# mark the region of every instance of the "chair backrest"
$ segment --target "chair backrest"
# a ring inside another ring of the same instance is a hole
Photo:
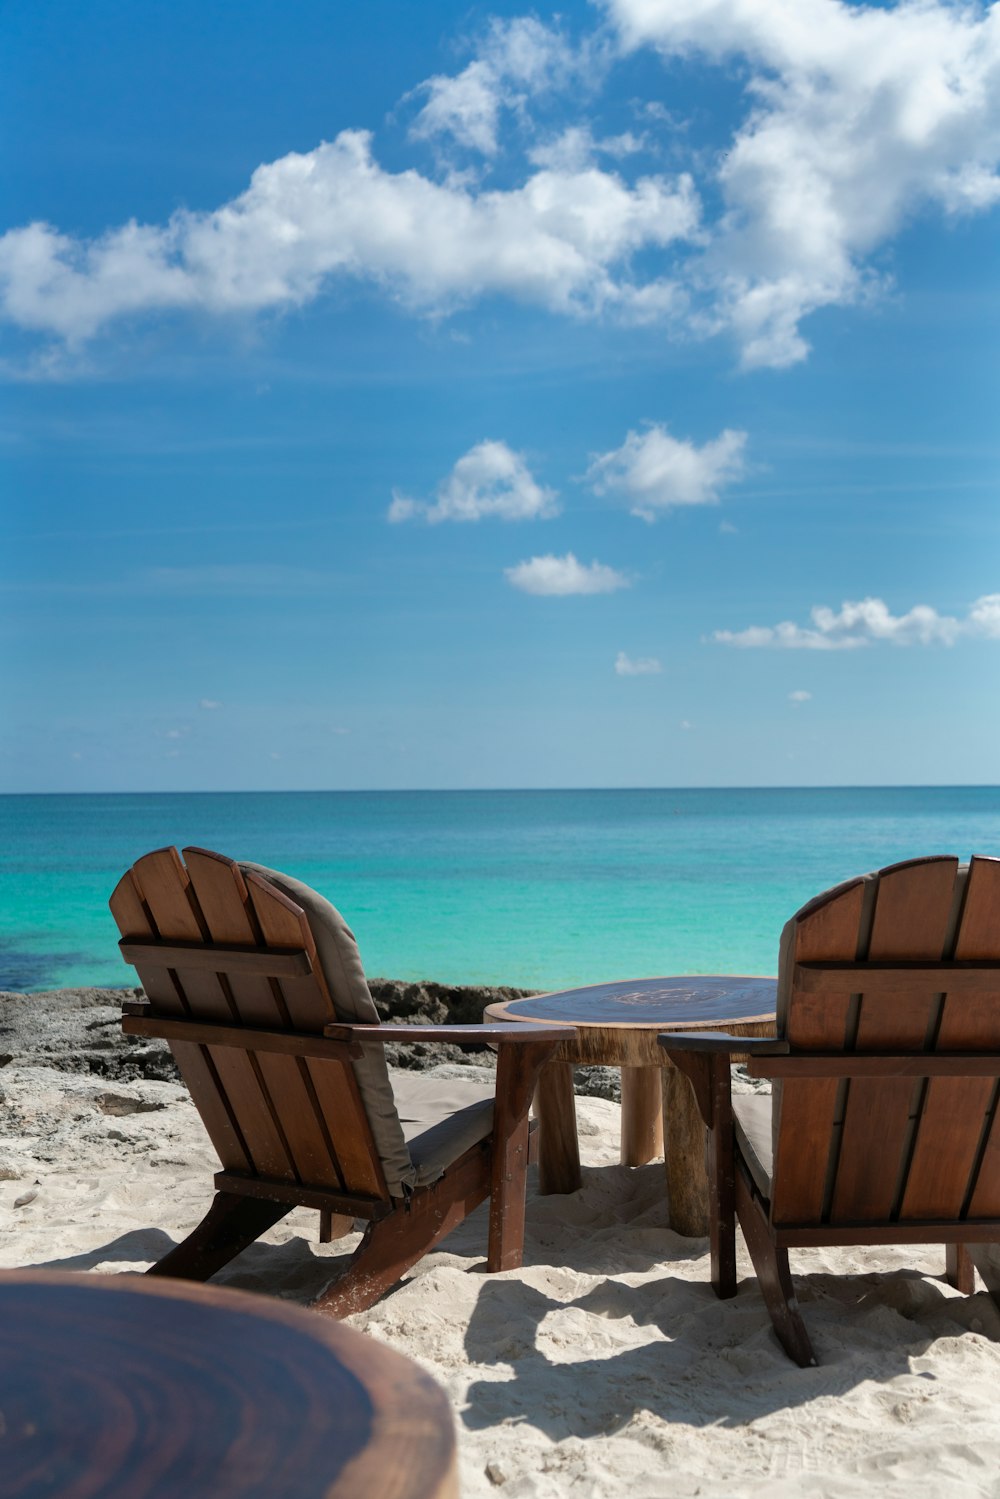
[[[135,965],[154,1015],[238,1025],[316,1037],[329,1022],[376,1024],[379,1019],[366,984],[354,937],[336,910],[308,887],[260,866],[241,865],[204,849],[185,848],[186,867],[174,847],[147,854],[124,875],[109,901],[125,945],[136,942]],[[174,1056],[226,1171],[324,1191],[381,1199],[398,1194],[416,1178],[394,1104],[382,1047],[371,1043],[355,1062],[173,1040]],[[178,944],[185,950],[161,961],[151,944]],[[255,954],[269,955],[265,973]],[[242,967],[238,948],[252,956]]]
[[[844,883],[810,901],[785,925],[779,957],[778,1033],[791,1044],[791,1052],[914,1054],[1000,1053],[1000,978],[960,971],[960,965],[1000,961],[1000,859],[975,858],[965,867],[954,857],[936,857],[900,863]],[[1000,1218],[1000,1123],[995,1076],[787,1077],[774,1083],[774,1162],[771,1219],[776,1226],[802,1226],[949,1222],[978,1218]],[[823,965],[864,964],[863,972],[840,977]],[[957,965],[948,973],[918,967],[943,961]]]

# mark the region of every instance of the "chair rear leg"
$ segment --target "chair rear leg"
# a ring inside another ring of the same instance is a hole
[[[739,1219],[776,1335],[788,1355],[801,1367],[815,1366],[817,1360],[798,1308],[789,1268],[787,1251],[779,1248],[774,1244],[759,1200],[753,1197],[743,1177],[738,1171],[736,1181],[736,1206]]]
[[[1000,1241],[969,1243],[963,1247],[968,1258],[979,1274],[994,1303],[1000,1308]]]
[[[452,1231],[489,1194],[489,1159],[477,1146],[463,1156],[439,1181],[414,1193],[407,1202],[400,1202],[390,1215],[370,1223],[343,1273],[311,1304],[315,1310],[340,1318],[368,1309],[399,1281],[407,1271]]]
[[[218,1191],[206,1216],[182,1242],[148,1270],[146,1274],[201,1281],[208,1279],[289,1212],[292,1205]]]
[[[956,1243],[946,1245],[946,1278],[962,1295],[972,1295],[975,1290],[975,1265],[965,1245]]]
[[[345,1215],[336,1214],[329,1210],[320,1210],[320,1227],[319,1242],[324,1243],[330,1243],[345,1237],[354,1231],[354,1217]]]

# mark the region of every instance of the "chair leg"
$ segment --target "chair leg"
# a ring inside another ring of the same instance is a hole
[[[710,1079],[713,1102],[713,1127],[706,1132],[705,1151],[709,1191],[709,1231],[713,1288],[720,1299],[730,1299],[737,1294],[736,1249],[735,1147],[730,1092],[729,1057],[711,1058]]]
[[[146,1274],[201,1281],[208,1279],[289,1212],[292,1205],[218,1191],[204,1219],[184,1240],[148,1270]]]
[[[491,1151],[487,1271],[496,1272],[519,1268],[522,1264],[526,1205],[526,1189],[530,1131],[528,1110],[537,1068],[525,1067],[525,1047],[504,1048],[502,1069],[498,1066]]]
[[[405,1273],[454,1229],[489,1193],[488,1156],[477,1146],[463,1156],[437,1183],[417,1191],[407,1202],[400,1201],[390,1216],[371,1222],[342,1274],[311,1304],[315,1310],[340,1318],[368,1309],[399,1281]]]
[[[319,1242],[324,1243],[333,1242],[349,1235],[354,1229],[354,1218],[348,1215],[336,1214],[329,1210],[320,1211],[320,1225]]]
[[[788,1355],[801,1367],[816,1366],[817,1360],[798,1308],[790,1273],[787,1252],[774,1244],[759,1200],[752,1196],[742,1174],[738,1171],[736,1181],[736,1205],[738,1215],[776,1335]]]
[[[975,1266],[965,1245],[956,1243],[946,1245],[946,1275],[949,1282],[963,1295],[972,1295],[975,1290]]]
[[[982,1280],[994,1303],[1000,1308],[1000,1241],[989,1241],[978,1243],[969,1243],[963,1246],[966,1254]]]

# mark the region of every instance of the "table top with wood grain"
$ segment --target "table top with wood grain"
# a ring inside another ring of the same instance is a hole
[[[5,1499],[99,1499],[372,1499],[456,1499],[454,1422],[447,1398],[434,1381],[407,1358],[330,1318],[259,1295],[142,1276],[17,1271],[0,1273],[0,1489]]]
[[[724,975],[687,975],[624,980],[549,993],[490,1006],[488,1013],[495,1018],[541,1022],[560,1021],[578,1026],[653,1028],[663,1030],[705,1027],[718,1028],[727,1023],[767,1022],[775,1018],[776,978]]]

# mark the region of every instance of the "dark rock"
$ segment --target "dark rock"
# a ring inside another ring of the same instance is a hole
[[[120,1028],[122,1001],[142,997],[141,988],[45,991],[27,994],[0,991],[0,1065],[13,1061],[43,1065],[68,1072],[93,1074],[110,1082],[175,1081],[179,1078],[166,1042],[123,1035]],[[418,983],[375,978],[369,984],[380,1018],[402,1024],[479,1024],[488,1005],[528,996],[532,991],[503,986],[449,986],[430,981]],[[495,1067],[495,1053],[487,1047],[459,1047],[449,1044],[391,1042],[385,1046],[389,1066],[422,1070],[448,1063]],[[585,1068],[575,1070],[576,1092],[619,1100],[620,1082],[617,1068]]]
[[[618,1103],[621,1099],[621,1075],[619,1067],[597,1066],[574,1068],[574,1090],[577,1094],[602,1098]]]

